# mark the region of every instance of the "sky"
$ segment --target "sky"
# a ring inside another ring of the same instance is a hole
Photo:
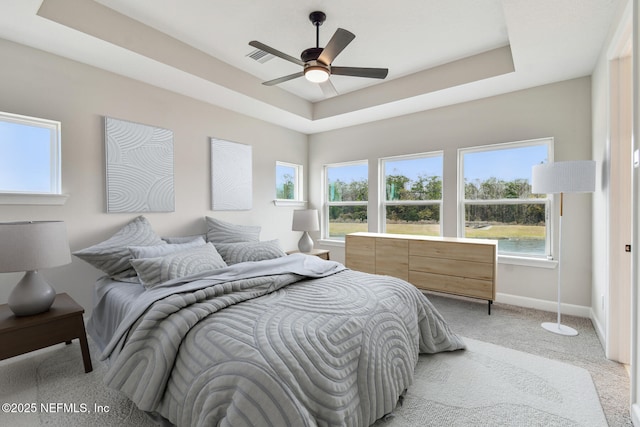
[[[539,145],[486,151],[470,152],[464,153],[464,174],[467,181],[484,180],[493,177],[498,177],[507,181],[511,181],[515,179],[526,179],[531,183],[531,170],[534,165],[546,162],[548,158],[546,145]],[[442,175],[442,156],[437,156],[419,159],[386,160],[386,174],[402,174],[414,180],[420,175]],[[354,165],[348,167],[330,168],[329,173],[330,182],[337,179],[347,182],[355,180],[367,179],[367,165]]]
[[[50,183],[50,129],[0,121],[0,144],[3,154],[0,158],[0,191],[48,192],[51,188]]]

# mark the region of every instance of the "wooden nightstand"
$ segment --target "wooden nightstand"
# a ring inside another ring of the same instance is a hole
[[[22,354],[64,342],[70,344],[73,339],[79,338],[85,372],[92,372],[92,366],[83,318],[84,309],[79,305],[66,293],[57,294],[52,306],[47,312],[31,316],[15,316],[6,303],[0,306],[0,360],[2,360]]]
[[[328,260],[330,259],[330,252],[329,250],[319,249],[312,249],[312,251],[310,252],[301,252],[305,254],[317,256],[323,259]],[[298,250],[291,250],[293,251],[288,251],[285,253],[289,254],[298,253],[302,253]]]

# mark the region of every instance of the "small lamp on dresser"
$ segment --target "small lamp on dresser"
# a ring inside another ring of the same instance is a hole
[[[51,286],[37,270],[71,263],[70,251],[67,236],[65,223],[61,221],[24,221],[22,222],[8,222],[0,223],[0,273],[25,271],[25,275],[16,285],[10,295],[8,301],[9,308],[17,316],[25,316],[37,314],[48,311],[57,295]]]
[[[308,232],[311,231],[315,231],[319,230],[318,210],[314,209],[306,209],[302,210],[293,210],[293,216],[292,231],[303,231],[303,234],[298,243],[299,252],[308,253],[312,251],[314,243]]]

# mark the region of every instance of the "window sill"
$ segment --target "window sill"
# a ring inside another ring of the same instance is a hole
[[[302,207],[306,206],[307,201],[293,200],[287,200],[277,199],[273,201],[274,205],[280,207]]]
[[[549,259],[526,257],[509,256],[503,255],[498,255],[498,264],[513,265],[541,268],[553,269],[557,267],[558,261],[554,259],[549,260]]]
[[[69,197],[69,194],[43,194],[11,193],[0,193],[0,205],[64,205]]]
[[[322,245],[328,246],[343,247],[345,246],[345,242],[346,241],[342,240],[321,239],[320,239],[316,242]]]

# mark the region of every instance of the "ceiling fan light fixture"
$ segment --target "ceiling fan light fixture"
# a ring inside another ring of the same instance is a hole
[[[305,68],[304,73],[305,78],[309,81],[315,83],[321,83],[327,81],[329,78],[329,71],[325,67],[318,65],[310,65]]]

